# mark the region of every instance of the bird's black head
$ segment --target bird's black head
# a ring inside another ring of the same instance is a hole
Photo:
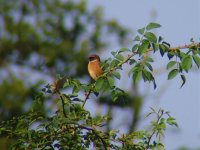
[[[94,54],[93,54],[89,56],[89,61],[98,60],[100,61],[100,57],[98,55]]]

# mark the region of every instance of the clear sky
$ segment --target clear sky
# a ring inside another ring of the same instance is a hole
[[[173,46],[177,46],[187,44],[192,36],[196,41],[200,41],[200,0],[156,0],[88,0],[89,4],[89,9],[99,5],[103,6],[106,19],[111,19],[115,18],[122,24],[130,28],[134,31],[146,25],[151,21],[160,23],[163,27],[157,30],[157,34],[162,36]],[[145,104],[144,113],[148,111],[151,106],[161,107],[166,110],[170,111],[172,115],[176,118],[178,123],[180,127],[179,132],[176,132],[172,129],[167,131],[166,137],[164,141],[167,150],[173,150],[181,146],[186,146],[191,148],[195,148],[200,147],[200,71],[194,71],[187,74],[187,82],[185,86],[181,89],[179,88],[181,83],[180,77],[171,81],[167,81],[167,72],[157,77],[157,81],[158,87],[156,91],[150,90],[152,93],[152,95]],[[155,65],[161,67],[167,64],[167,59],[154,59],[159,63]],[[156,93],[163,87],[165,89],[163,93],[160,97],[155,97]],[[142,85],[145,86],[146,84]]]

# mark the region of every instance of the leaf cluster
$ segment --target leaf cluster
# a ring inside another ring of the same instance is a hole
[[[88,99],[90,99],[92,95],[98,97],[99,94],[107,93],[111,93],[111,97],[110,101],[116,102],[128,93],[119,88],[115,84],[115,79],[120,80],[121,76],[120,71],[125,63],[131,66],[129,73],[133,80],[134,84],[138,84],[141,78],[145,82],[151,82],[156,89],[156,84],[153,72],[154,71],[152,63],[154,62],[153,58],[149,55],[149,52],[159,52],[162,58],[166,53],[170,61],[167,66],[168,70],[176,66],[175,71],[171,70],[168,75],[168,79],[173,79],[179,72],[181,76],[184,84],[185,82],[185,77],[183,73],[188,72],[192,66],[192,60],[199,67],[199,44],[192,42],[191,44],[181,47],[171,48],[169,43],[165,42],[161,37],[157,37],[151,30],[158,28],[160,25],[156,23],[150,23],[145,27],[138,30],[139,35],[135,37],[133,49],[126,48],[122,48],[115,52],[112,52],[112,57],[107,59],[101,64],[104,69],[104,74],[98,78],[96,82],[89,84],[81,83],[79,80],[65,76],[59,76],[53,84],[49,84],[45,86],[42,93],[36,97],[35,102],[30,112],[25,115],[6,121],[1,122],[0,127],[0,134],[16,140],[14,145],[11,146],[16,149],[30,149],[34,148],[39,149],[87,149],[91,147],[94,147],[98,149],[120,149],[118,150],[133,149],[139,150],[148,149],[165,149],[161,139],[164,135],[167,125],[179,127],[177,126],[176,119],[170,116],[169,113],[161,109],[158,110],[152,109],[148,116],[155,115],[155,120],[153,119],[150,130],[133,131],[128,134],[119,134],[119,132],[115,130],[111,130],[105,131],[105,127],[109,121],[111,116],[107,115],[103,116],[101,115],[93,116],[90,111],[86,110],[84,106]],[[45,96],[44,94],[51,96],[56,103],[55,108],[55,112],[51,112],[47,116],[43,115],[37,107],[43,101]],[[183,52],[181,49],[186,49],[189,51]],[[174,57],[177,61],[171,61]]]

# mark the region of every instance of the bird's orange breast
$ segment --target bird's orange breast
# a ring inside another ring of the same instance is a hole
[[[88,64],[88,71],[91,77],[95,80],[97,80],[99,76],[103,74],[103,72],[101,68],[100,63],[98,60],[93,60],[95,61],[90,61]]]

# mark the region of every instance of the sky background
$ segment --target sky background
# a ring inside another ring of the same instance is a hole
[[[155,0],[151,1],[147,0],[101,0],[88,0],[90,10],[99,5],[103,7],[104,13],[106,19],[116,19],[123,25],[135,31],[140,28],[146,26],[150,22],[157,22],[163,26],[156,31],[157,34],[162,36],[168,42],[173,46],[187,45],[192,37],[196,41],[200,42],[200,0],[175,0],[171,1],[167,0]],[[185,145],[191,149],[195,149],[200,147],[200,71],[196,71],[195,66],[193,71],[186,75],[187,81],[184,87],[180,89],[181,81],[178,77],[172,81],[167,81],[167,72],[164,71],[161,75],[156,76],[158,88],[154,91],[151,84],[149,89],[147,84],[141,84],[141,91],[148,91],[149,95],[145,103],[143,110],[144,114],[148,112],[150,107],[162,108],[171,112],[171,115],[175,117],[179,125],[179,130],[168,129],[164,139],[164,142],[167,150],[173,150]],[[168,60],[155,56],[155,67],[162,68],[167,64]],[[126,89],[130,86],[128,79],[124,81],[122,78],[123,85]],[[117,42],[111,47],[115,50],[119,49]],[[140,122],[139,129],[144,127],[144,123]],[[108,57],[107,53],[102,55],[103,58]]]

